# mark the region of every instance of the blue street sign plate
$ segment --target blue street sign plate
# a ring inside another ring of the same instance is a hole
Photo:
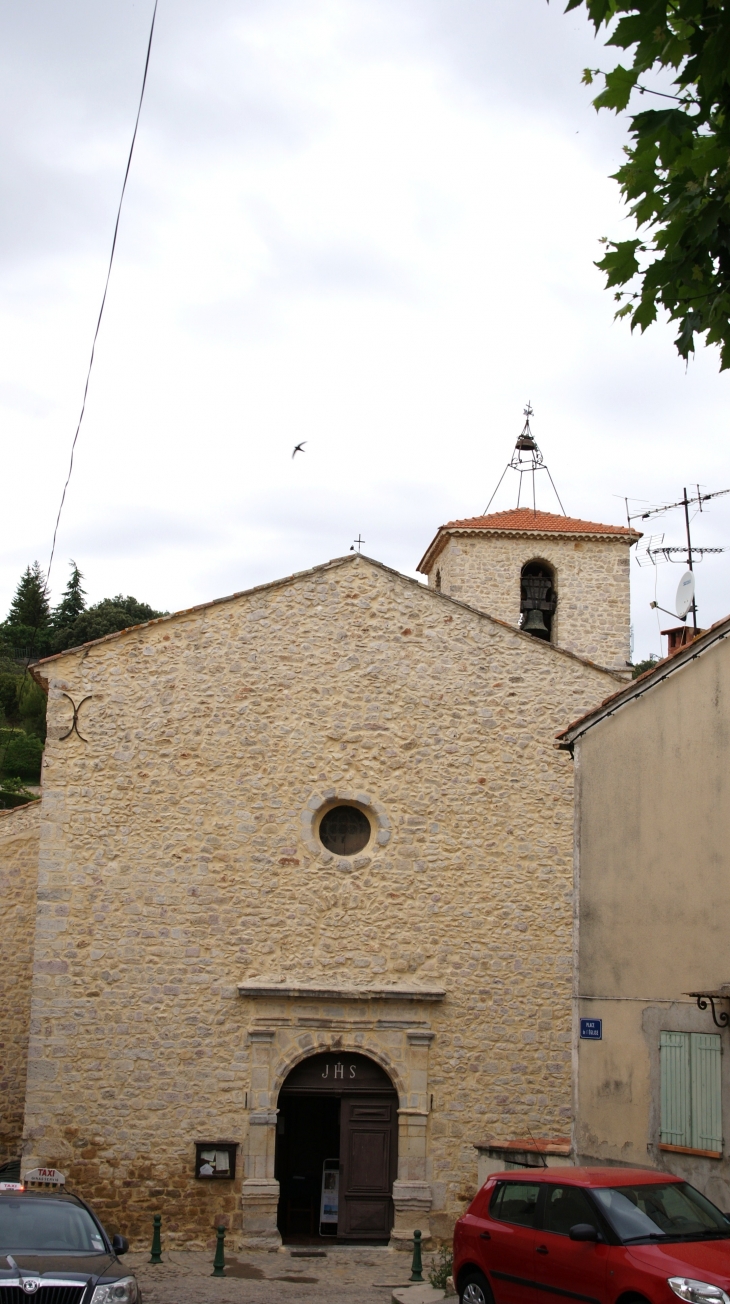
[[[598,1040],[602,1039],[602,1019],[580,1018],[580,1038],[585,1039]]]

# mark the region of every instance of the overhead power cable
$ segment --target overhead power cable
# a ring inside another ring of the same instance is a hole
[[[110,254],[101,302],[93,337],[79,417],[71,445],[69,464],[55,523],[48,566],[46,572],[43,593],[45,598],[48,593],[52,566],[54,558],[59,527],[66,496],[73,470],[75,450],[84,416],[97,343],[105,307],[116,249],[124,198],[131,167],[146,87],[158,4],[158,0],[154,1],[142,81],[135,122],[118,205]],[[28,666],[33,657],[39,629],[38,623],[33,629],[31,644],[28,653],[18,698],[28,675]],[[17,732],[16,726],[10,729],[11,735]]]
[[[45,592],[47,593],[55,551],[58,530],[68,488],[73,470],[75,450],[84,416],[91,375],[94,361],[96,345],[104,312],[117,243],[123,203],[131,166],[146,87],[158,1],[155,0],[153,9],[138,107],[117,212],[110,255],[101,303],[95,328],[83,394],[81,409],[71,447],[69,467],[61,498],[55,525],[50,556],[46,574]]]

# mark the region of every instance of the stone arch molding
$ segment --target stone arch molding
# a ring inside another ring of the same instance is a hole
[[[358,1042],[353,1039],[342,1040],[339,1036],[328,1040],[324,1039],[296,1052],[292,1052],[286,1057],[279,1060],[272,1070],[272,1080],[271,1095],[272,1108],[276,1108],[279,1094],[288,1075],[299,1063],[316,1055],[327,1053],[342,1055],[353,1054],[363,1055],[371,1059],[381,1067],[390,1079],[398,1095],[400,1108],[407,1108],[407,1091],[402,1077],[392,1060],[375,1047],[371,1046],[365,1041]]]
[[[275,1176],[276,1125],[279,1093],[288,1073],[309,1056],[322,1053],[367,1055],[387,1073],[398,1095],[398,1175],[393,1187],[394,1223],[390,1244],[405,1249],[410,1247],[415,1226],[429,1236],[428,1218],[433,1196],[428,1177],[428,1120],[430,1112],[428,1073],[429,1048],[434,1036],[419,1000],[417,1009],[412,1002],[415,994],[404,991],[382,1009],[376,992],[364,1003],[354,990],[342,993],[337,1002],[337,1029],[310,1026],[319,1020],[333,1021],[330,1001],[320,1002],[304,995],[273,994],[269,986],[258,1000],[247,988],[247,995],[262,1013],[249,1024],[250,1081],[248,1125],[243,1145],[242,1222],[241,1247],[274,1247],[282,1242],[277,1226],[279,1184]],[[366,1030],[342,1026],[366,1020],[372,1025]],[[311,1030],[303,1030],[298,1016],[306,1017]],[[381,1028],[382,1016],[387,1017],[388,1028]],[[427,999],[440,999],[443,994],[433,993]],[[357,1008],[346,1011],[354,999]]]
[[[371,861],[372,855],[389,843],[392,835],[392,826],[384,805],[370,796],[367,792],[334,786],[311,796],[300,816],[302,840],[310,853],[324,866],[335,866],[344,872],[365,868]],[[319,817],[334,805],[341,802],[350,803],[362,809],[373,825],[373,835],[361,854],[351,857],[337,857],[322,845],[316,835]]]
[[[530,553],[521,563],[520,570],[521,575],[526,566],[535,564],[543,566],[550,570],[554,579],[557,579],[557,569],[555,561],[549,559],[547,556],[540,553]]]

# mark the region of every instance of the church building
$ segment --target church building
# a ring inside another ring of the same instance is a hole
[[[438,530],[419,565],[421,583],[359,553],[123,631],[39,662],[32,671],[49,695],[41,803],[0,814],[0,870],[5,917],[0,1015],[1,1159],[22,1155],[21,1172],[52,1165],[92,1204],[109,1227],[147,1246],[153,1213],[161,1213],[167,1245],[204,1246],[222,1220],[232,1249],[308,1237],[405,1244],[415,1228],[445,1238],[476,1189],[478,1144],[527,1136],[565,1137],[571,1122],[572,761],[554,745],[557,732],[618,688],[628,675],[630,530],[523,508],[451,522]]]

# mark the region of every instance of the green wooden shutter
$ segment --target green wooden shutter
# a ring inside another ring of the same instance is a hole
[[[692,1118],[691,1123],[691,1146],[696,1149],[722,1151],[721,1092],[721,1040],[719,1034],[691,1034],[690,1044]]]
[[[689,1147],[692,1143],[691,1136],[690,1083],[690,1034],[662,1031],[660,1045],[661,1083],[661,1129],[660,1138],[662,1143]]]

